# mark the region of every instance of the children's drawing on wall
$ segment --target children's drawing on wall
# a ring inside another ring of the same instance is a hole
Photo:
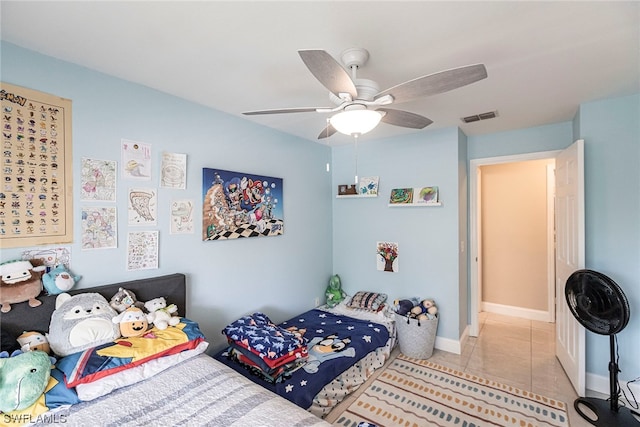
[[[81,214],[82,221],[81,226],[82,250],[87,250],[113,248],[117,248],[117,230],[116,207],[83,207]]]
[[[413,203],[413,188],[393,188],[391,192],[389,203],[392,204],[409,204]]]
[[[129,232],[127,242],[127,271],[153,269],[158,269],[158,239],[159,235],[158,231],[143,231],[139,232]]]
[[[122,176],[124,179],[137,180],[142,180],[146,181],[151,180],[151,171],[152,167],[151,156],[151,144],[150,144],[122,139],[121,143],[122,167]]]
[[[416,198],[415,203],[418,204],[437,204],[439,201],[439,194],[437,186],[429,186],[425,187],[421,187],[416,189],[416,193],[418,197]]]
[[[189,234],[194,233],[193,210],[194,203],[193,200],[175,200],[171,202],[170,216],[171,214],[170,230],[170,234]]]
[[[128,226],[139,226],[156,225],[157,219],[157,194],[154,189],[142,188],[130,188],[128,198]]]
[[[116,172],[117,164],[115,161],[91,159],[87,158],[82,158],[81,169],[81,194],[80,199],[83,200],[116,202]]]
[[[202,236],[204,240],[232,239],[246,237],[271,236],[282,235],[284,230],[283,211],[283,182],[282,178],[277,178],[223,170],[203,168],[203,225]]]
[[[70,247],[54,247],[50,248],[42,248],[28,249],[23,251],[21,256],[22,260],[41,260],[47,268],[47,272],[51,269],[60,264],[63,264],[66,268],[70,268],[71,251]]]
[[[379,177],[361,177],[359,181],[359,189],[358,191],[360,195],[377,196],[378,192],[378,187]]]
[[[164,188],[182,189],[186,189],[186,154],[163,152],[162,155],[162,160],[160,176],[160,186]]]
[[[399,272],[398,257],[398,243],[392,242],[386,242],[378,241],[377,244],[377,253],[376,257],[377,263],[377,270],[381,271],[394,272]]]

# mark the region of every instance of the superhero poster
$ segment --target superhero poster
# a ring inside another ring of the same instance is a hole
[[[283,234],[284,230],[283,211],[283,180],[279,178],[215,169],[203,168],[203,219],[202,236],[203,240],[220,240],[247,237],[274,236]]]

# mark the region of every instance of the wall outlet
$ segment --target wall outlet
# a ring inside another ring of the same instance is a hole
[[[320,305],[320,299],[321,298],[317,297],[315,299],[315,307],[321,306]]]

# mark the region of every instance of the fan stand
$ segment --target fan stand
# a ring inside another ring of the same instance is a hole
[[[574,407],[577,413],[594,426],[605,427],[629,427],[640,426],[640,422],[634,416],[634,414],[640,418],[640,414],[625,407],[619,407],[619,401],[618,378],[619,367],[615,360],[615,333],[610,336],[610,350],[611,360],[609,364],[610,390],[610,395],[609,402],[603,399],[587,397],[579,397],[574,402]],[[582,410],[583,406],[587,408],[594,413],[596,418],[594,419]]]

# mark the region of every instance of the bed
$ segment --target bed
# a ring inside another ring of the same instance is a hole
[[[207,342],[199,338],[191,348],[142,363],[133,368],[116,372],[100,379],[108,380],[108,394],[92,396],[83,395],[83,400],[70,397],[83,385],[91,385],[91,382],[78,385],[75,389],[66,387],[58,369],[70,356],[58,360],[46,393],[58,390],[68,395],[69,400],[47,401],[49,411],[0,414],[0,425],[15,426],[30,423],[34,425],[60,423],[70,426],[100,425],[109,426],[174,425],[259,426],[320,426],[329,425],[317,417],[254,383],[205,354]],[[121,287],[133,291],[141,302],[160,296],[177,305],[180,314],[186,315],[186,278],[182,273],[165,276],[131,281],[87,289],[73,290],[69,294],[99,293],[108,301]],[[26,330],[47,331],[55,305],[55,296],[41,295],[38,299],[42,302],[41,306],[32,308],[25,303],[14,304],[9,312],[0,314],[1,328],[15,336]],[[197,330],[197,324],[183,317],[180,326],[185,332],[190,326]],[[88,354],[96,350],[90,349],[83,352]],[[101,385],[104,393],[107,386]]]
[[[395,323],[388,305],[383,303],[371,309],[352,307],[349,298],[333,308],[323,306],[300,314],[278,325],[283,329],[303,330],[308,343],[309,355],[307,362],[288,376],[280,378],[275,381],[243,363],[239,363],[237,355],[233,354],[234,343],[230,340],[231,347],[216,354],[215,358],[263,387],[283,397],[319,417],[325,417],[332,409],[353,392],[371,376],[376,369],[382,367],[391,354],[396,342]],[[320,363],[313,354],[314,344],[322,345],[330,337],[329,346],[345,346],[340,340],[345,339],[349,341],[346,350],[341,349],[339,353],[328,352]],[[239,319],[242,324],[252,320],[247,317]]]

